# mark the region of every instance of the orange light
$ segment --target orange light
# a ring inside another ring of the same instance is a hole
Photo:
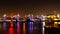
[[[25,23],[23,23],[23,34],[26,34]]]

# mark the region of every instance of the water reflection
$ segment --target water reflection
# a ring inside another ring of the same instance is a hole
[[[17,34],[20,34],[20,26],[18,21],[17,24]]]
[[[29,28],[28,27],[29,33],[29,34],[33,34],[33,22],[29,22],[28,24]]]
[[[14,31],[15,33],[13,34],[20,34],[21,30],[20,26],[20,22],[14,22]]]
[[[3,22],[3,29],[6,33],[6,22]]]
[[[10,22],[11,24],[8,30],[8,34],[14,34],[13,24],[14,23]]]
[[[42,23],[39,22],[31,22],[29,21],[29,22],[13,22],[11,21],[11,22],[3,22],[3,24],[2,24],[3,28],[2,29],[5,30],[3,31],[4,34],[42,34]],[[9,24],[8,24],[9,23]],[[4,32],[5,32],[5,33]]]
[[[27,24],[23,23],[23,34],[26,34],[26,26],[25,25]]]
[[[14,30],[13,27],[10,27],[8,30],[8,34],[14,34]]]

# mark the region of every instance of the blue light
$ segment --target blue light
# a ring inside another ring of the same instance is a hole
[[[20,27],[19,22],[16,22],[15,25],[16,30],[17,34],[20,34]]]
[[[19,26],[19,22],[17,22],[17,26]]]
[[[6,17],[4,17],[3,19],[5,22],[6,18]]]
[[[3,22],[3,30],[6,31],[6,22]]]
[[[29,34],[33,34],[33,22],[29,22],[28,26],[29,25],[28,31],[29,29]]]
[[[17,33],[20,34],[20,29],[19,22],[17,22]]]
[[[19,17],[15,18],[18,20],[16,21],[19,21]]]

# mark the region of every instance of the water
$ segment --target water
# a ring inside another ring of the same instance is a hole
[[[40,22],[0,22],[0,34],[42,34],[42,23]]]
[[[0,22],[0,34],[60,34],[60,28],[44,28],[44,23],[43,25],[44,22],[37,21],[33,22],[31,21],[19,22],[15,21],[17,22]]]

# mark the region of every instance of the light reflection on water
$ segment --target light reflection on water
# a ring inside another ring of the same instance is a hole
[[[3,29],[6,33],[6,22],[3,22]]]
[[[8,30],[8,34],[14,34],[14,30],[13,27],[10,27]]]
[[[23,34],[26,34],[26,30],[25,23],[23,23]]]
[[[33,34],[33,22],[29,22],[28,24],[29,26],[28,31],[29,29],[29,34]]]
[[[35,33],[36,32],[34,28],[34,22],[27,22],[28,24],[26,25],[26,22],[23,23],[22,22],[9,22],[10,23],[10,26],[7,25],[8,23],[7,22],[3,22],[2,26],[4,27],[2,28],[4,31],[3,31],[4,34],[37,34],[39,32],[39,34],[40,34],[40,31],[37,31],[37,33]],[[36,28],[36,30],[39,30],[41,28],[39,27],[39,23],[36,23],[35,28]],[[27,30],[28,30],[28,33],[27,33]],[[27,26],[29,26],[27,27]],[[4,32],[5,32],[5,33]],[[2,33],[1,33],[2,34]]]
[[[17,34],[20,34],[20,25],[19,24],[21,23],[17,22]]]

